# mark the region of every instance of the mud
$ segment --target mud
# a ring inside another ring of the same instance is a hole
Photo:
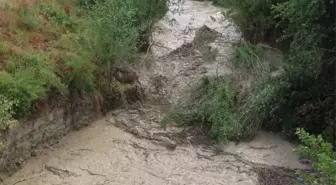
[[[79,131],[73,132],[61,139],[58,145],[44,154],[29,160],[25,166],[11,177],[3,181],[0,185],[133,185],[156,185],[160,184],[169,185],[254,185],[259,184],[282,185],[293,184],[295,178],[293,169],[306,167],[298,162],[298,158],[292,151],[293,146],[273,133],[261,132],[250,142],[230,143],[224,146],[216,145],[207,138],[206,130],[198,127],[187,127],[183,128],[169,127],[164,128],[160,125],[160,121],[170,105],[178,100],[183,92],[190,86],[197,82],[202,75],[221,76],[225,77],[233,74],[228,63],[228,58],[232,50],[232,45],[240,40],[240,34],[234,26],[221,14],[222,10],[213,6],[209,2],[187,1],[171,2],[170,10],[165,18],[157,23],[152,39],[153,43],[149,54],[153,61],[150,67],[138,68],[139,80],[147,96],[147,102],[110,112],[106,117]]]
[[[1,131],[0,135],[2,143],[4,144],[1,150],[0,159],[0,178],[7,175],[4,172],[9,174],[21,168],[24,164],[26,160],[33,156],[37,155],[58,142],[65,134],[74,129],[78,129],[88,125],[100,117],[100,113],[96,111],[95,106],[88,97],[84,98],[78,99],[72,105],[77,108],[74,109],[70,106],[69,101],[65,97],[59,96],[55,96],[53,100],[51,100],[44,104],[43,110],[38,113],[34,114],[34,117],[30,117],[20,121],[20,126],[11,129],[6,131]]]
[[[185,128],[172,128],[162,129],[157,123],[162,113],[155,107],[137,107],[130,109],[125,109],[113,111],[105,118],[80,131],[71,133],[63,138],[54,150],[49,150],[46,154],[32,159],[19,171],[4,181],[1,185],[48,185],[57,184],[80,185],[105,184],[109,185],[118,184],[150,184],[154,185],[161,184],[220,184],[225,185],[234,184],[241,185],[268,184],[291,184],[295,178],[293,168],[303,167],[291,152],[285,153],[291,148],[290,144],[271,134],[261,132],[255,140],[247,143],[233,144],[223,148],[215,145],[208,140],[204,132],[203,142],[197,138],[202,131],[196,132],[198,136],[191,132],[185,132]],[[280,150],[284,152],[280,157]]]

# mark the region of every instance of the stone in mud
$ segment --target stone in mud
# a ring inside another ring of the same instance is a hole
[[[124,92],[127,101],[131,103],[138,102],[136,101],[141,101],[143,99],[144,95],[144,90],[142,88],[140,83],[136,83],[132,84],[132,85],[125,88],[123,94]]]
[[[175,149],[177,145],[175,141],[173,141],[170,139],[166,137],[162,136],[157,136],[152,138],[152,143],[163,146],[164,147],[165,147],[170,150],[174,150]]]
[[[114,72],[114,74],[113,74],[116,80],[122,83],[131,84],[138,82],[139,77],[138,76],[136,72],[132,69],[128,67],[117,67]]]

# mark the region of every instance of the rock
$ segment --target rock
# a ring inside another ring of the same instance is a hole
[[[210,16],[211,20],[215,22],[217,20],[212,16]]]
[[[35,148],[34,150],[31,151],[31,155],[32,157],[36,157],[38,152]]]
[[[132,84],[138,81],[139,78],[137,74],[133,69],[126,67],[117,67],[114,72],[114,74],[113,74],[116,80],[122,83],[131,84]]]
[[[154,137],[152,142],[155,144],[163,146],[170,150],[174,150],[175,149],[177,145],[175,141],[173,141],[170,139],[166,137],[162,136],[158,136]]]

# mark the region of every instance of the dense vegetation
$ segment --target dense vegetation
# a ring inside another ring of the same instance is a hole
[[[226,82],[217,81],[215,85],[199,86],[182,102],[172,109],[166,120],[172,119],[176,122],[178,116],[183,118],[179,123],[201,123],[209,128],[213,136],[221,141],[234,140],[240,140],[254,133],[260,128],[269,129],[275,131],[280,131],[284,134],[294,138],[297,134],[304,145],[298,147],[296,151],[303,156],[311,158],[314,162],[313,174],[301,174],[307,184],[335,184],[335,156],[332,151],[331,143],[336,144],[335,95],[336,30],[335,13],[335,1],[313,0],[213,0],[216,4],[231,9],[226,13],[239,27],[245,39],[237,48],[233,55],[231,60],[235,67],[243,69],[254,77],[257,82],[252,84],[251,94],[240,99],[232,94],[234,89],[226,87]],[[277,71],[277,75],[269,75],[275,68],[271,67],[274,61],[264,61],[262,56],[266,44],[281,50],[283,63],[281,69]],[[317,137],[309,135],[308,133],[321,134]],[[241,103],[231,103],[238,98]],[[189,111],[181,113],[181,107]],[[322,135],[327,141],[323,142]],[[299,129],[296,133],[297,127],[305,129]]]
[[[289,135],[293,135],[297,127],[305,128],[308,132],[318,134],[323,133],[326,138],[330,141],[335,141],[335,63],[336,55],[335,35],[336,31],[333,1],[326,1],[316,0],[310,1],[306,0],[294,1],[295,0],[281,1],[276,0],[274,1],[256,1],[252,6],[245,1],[226,1],[233,8],[232,17],[243,29],[249,40],[251,35],[256,35],[250,42],[265,42],[271,39],[278,42],[288,43],[286,47],[282,43],[284,64],[281,74],[275,78],[271,78],[264,81],[256,88],[250,99],[255,99],[254,104],[248,99],[248,104],[252,107],[247,115],[260,116],[260,124],[267,128],[280,130]],[[258,101],[258,97],[264,99],[265,90],[267,95],[267,100]],[[255,110],[261,107],[265,107],[256,112]],[[266,37],[269,35],[275,36],[274,38]],[[257,17],[253,16],[258,12]]]
[[[244,103],[234,108],[238,119],[237,124],[248,125],[252,127],[258,126],[273,130],[280,131],[289,136],[294,136],[297,127],[302,127],[311,133],[322,134],[330,142],[335,142],[335,65],[336,55],[335,35],[336,31],[334,1],[310,0],[257,0],[253,1],[237,0],[218,0],[214,2],[232,9],[227,13],[242,31],[246,41],[239,45],[233,55],[231,60],[236,67],[245,69],[249,73],[258,77],[258,83],[253,84],[252,93],[243,100]],[[276,70],[271,60],[267,66],[263,58],[263,50],[271,48],[259,43],[265,43],[275,47],[279,47],[282,52],[283,64],[277,75],[269,75],[271,71]],[[227,114],[223,114],[215,120],[220,120]]]
[[[223,82],[219,84],[216,78],[204,77],[201,82],[197,86],[193,87],[190,91],[186,93],[186,97],[182,98],[177,104],[177,106],[172,109],[163,120],[163,123],[168,123],[172,120],[181,125],[186,124],[200,123],[209,128],[210,130],[211,136],[214,140],[219,141],[235,140],[239,139],[242,134],[243,125],[237,124],[234,114],[234,104],[231,93],[229,90],[229,86],[228,82]]]
[[[45,101],[51,96],[58,94],[66,96],[77,96],[83,94],[89,94],[105,88],[105,92],[113,92],[112,86],[104,87],[104,84],[110,84],[103,75],[110,74],[113,67],[121,63],[130,62],[147,37],[152,24],[166,13],[166,0],[145,0],[141,1],[133,0],[106,0],[102,1],[90,0],[62,0],[50,1],[46,0],[18,1],[6,0],[0,2],[0,129],[6,129],[17,123],[16,119],[28,116],[33,112],[36,102]]]
[[[302,178],[301,183],[312,185],[329,185],[336,184],[336,155],[333,151],[333,146],[329,143],[324,141],[321,135],[315,136],[308,133],[302,129],[297,129],[296,133],[299,137],[302,144],[298,146],[293,150],[301,156],[310,159],[314,162],[312,168],[313,172],[309,173],[299,170],[298,173]]]

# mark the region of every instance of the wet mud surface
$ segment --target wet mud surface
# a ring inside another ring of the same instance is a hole
[[[229,68],[227,59],[232,51],[232,44],[239,41],[240,35],[234,26],[221,14],[222,10],[213,6],[208,2],[188,1],[171,2],[170,10],[162,21],[158,22],[152,38],[153,44],[151,50],[153,62],[149,67],[138,69],[139,79],[148,97],[148,103],[112,111],[104,118],[84,129],[68,134],[53,148],[28,161],[24,167],[12,176],[4,180],[0,185],[161,185],[267,185],[285,185],[294,184],[294,169],[307,167],[298,162],[298,158],[292,151],[293,146],[275,134],[260,132],[252,141],[239,143],[230,143],[224,146],[217,145],[208,139],[205,129],[195,127],[186,127],[182,128],[170,127],[163,128],[160,122],[170,104],[174,103],[188,87],[195,83],[202,75],[223,76],[231,75],[233,71]]]
[[[159,119],[161,114],[156,107],[117,110],[110,113],[107,117],[80,131],[74,132],[63,138],[57,146],[43,155],[32,159],[19,171],[2,183],[4,185],[62,185],[96,185],[147,184],[151,185],[164,184],[178,185],[183,184],[215,184],[228,185],[232,184],[243,185],[266,184],[291,184],[295,178],[293,168],[302,167],[292,153],[284,153],[291,148],[290,144],[270,134],[261,132],[252,142],[236,144],[232,144],[226,147],[216,146],[205,137],[198,137],[203,131],[186,132],[186,128],[172,128],[162,129],[157,123],[155,119]]]

